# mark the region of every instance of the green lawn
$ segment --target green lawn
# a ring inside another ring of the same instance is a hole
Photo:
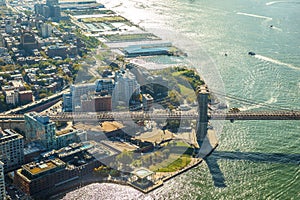
[[[161,163],[159,163],[155,165],[150,166],[150,170],[157,172],[174,172],[184,168],[185,167],[191,162],[191,157],[188,155],[184,154],[179,157],[175,154],[171,154],[167,160],[165,160]],[[175,161],[174,158],[175,157],[176,159],[176,155],[178,157]]]
[[[175,77],[180,76],[186,72],[184,71],[174,71],[176,72],[172,72],[172,76]]]
[[[84,18],[80,20],[85,23],[100,22],[124,22],[128,21],[124,18],[120,16],[110,16],[106,17],[100,17],[88,18]]]
[[[193,92],[192,88],[189,88],[181,84],[178,84],[178,85],[180,89],[180,93],[183,95],[185,95],[194,94],[194,90]]]
[[[115,41],[113,42],[120,41],[131,41],[148,40],[156,40],[160,39],[156,36],[150,33],[145,33],[147,34],[124,34],[118,35],[120,34],[114,35],[108,35],[104,37],[110,41]]]
[[[73,15],[88,15],[103,14],[114,14],[116,13],[110,10],[71,10],[73,11],[69,10],[68,11],[64,11],[65,13]]]

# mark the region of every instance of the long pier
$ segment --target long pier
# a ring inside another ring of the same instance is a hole
[[[185,111],[167,112],[163,111],[159,112],[133,112],[125,111],[123,112],[84,112],[64,113],[60,113],[53,115],[49,115],[50,119],[54,121],[105,121],[118,120],[125,121],[136,120],[175,119],[181,119],[198,120],[198,113],[194,111]],[[229,120],[233,121],[238,120],[300,120],[300,111],[244,111],[234,113],[226,112],[211,112],[208,114],[210,120]],[[9,114],[7,115],[0,115],[0,120],[24,120],[24,114]]]

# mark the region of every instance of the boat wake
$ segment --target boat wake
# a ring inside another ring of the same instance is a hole
[[[272,2],[268,2],[264,5],[270,6],[276,4],[282,3],[286,3],[299,4],[299,2],[293,1],[270,1]]]
[[[287,66],[288,67],[292,69],[299,70],[300,70],[300,68],[288,63],[280,62],[282,61],[277,60],[267,57],[260,55],[255,55],[255,57],[261,60],[262,60],[273,63],[279,65]]]
[[[266,5],[268,6],[279,3],[285,3],[287,1],[270,1],[272,2],[267,2]]]
[[[275,30],[282,32],[282,29],[274,26],[272,28]]]
[[[253,17],[262,19],[271,20],[273,19],[270,17],[259,15],[252,14],[240,12],[238,12],[235,14],[241,15]]]

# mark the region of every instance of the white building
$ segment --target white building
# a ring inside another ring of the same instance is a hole
[[[75,110],[74,108],[81,105],[81,97],[90,93],[94,93],[96,91],[96,87],[95,83],[84,83],[86,84],[81,84],[71,85],[70,90],[72,98],[72,103],[73,111]]]
[[[6,192],[5,187],[4,172],[4,162],[3,164],[0,160],[0,199],[6,199]]]
[[[128,70],[124,70],[124,71],[118,73],[116,77],[116,81],[115,88],[113,95],[113,103],[115,103],[119,101],[121,101],[125,102],[126,105],[129,104],[129,99],[130,101],[131,96],[136,95],[140,93],[140,86],[137,81],[135,75]]]
[[[52,32],[52,26],[49,24],[42,24],[41,27],[41,34],[43,38],[47,38],[51,36]]]
[[[15,105],[18,104],[19,100],[18,96],[19,97],[18,91],[12,90],[7,90],[9,91],[5,91],[6,102],[7,104],[11,104]]]

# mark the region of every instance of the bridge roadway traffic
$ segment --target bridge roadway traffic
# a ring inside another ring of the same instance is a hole
[[[185,119],[194,120],[198,119],[198,113],[195,111],[180,111],[170,112],[166,111],[146,112],[134,112],[124,111],[122,112],[88,112],[60,113],[53,115],[49,115],[50,119],[54,121],[101,121],[105,121],[118,120],[122,121],[131,120],[160,119]],[[210,112],[209,117],[212,120],[232,120],[230,121],[239,120],[300,120],[300,111],[243,111],[234,113],[228,112],[220,112]],[[24,120],[24,114],[14,114],[4,115],[0,115],[0,120]]]

